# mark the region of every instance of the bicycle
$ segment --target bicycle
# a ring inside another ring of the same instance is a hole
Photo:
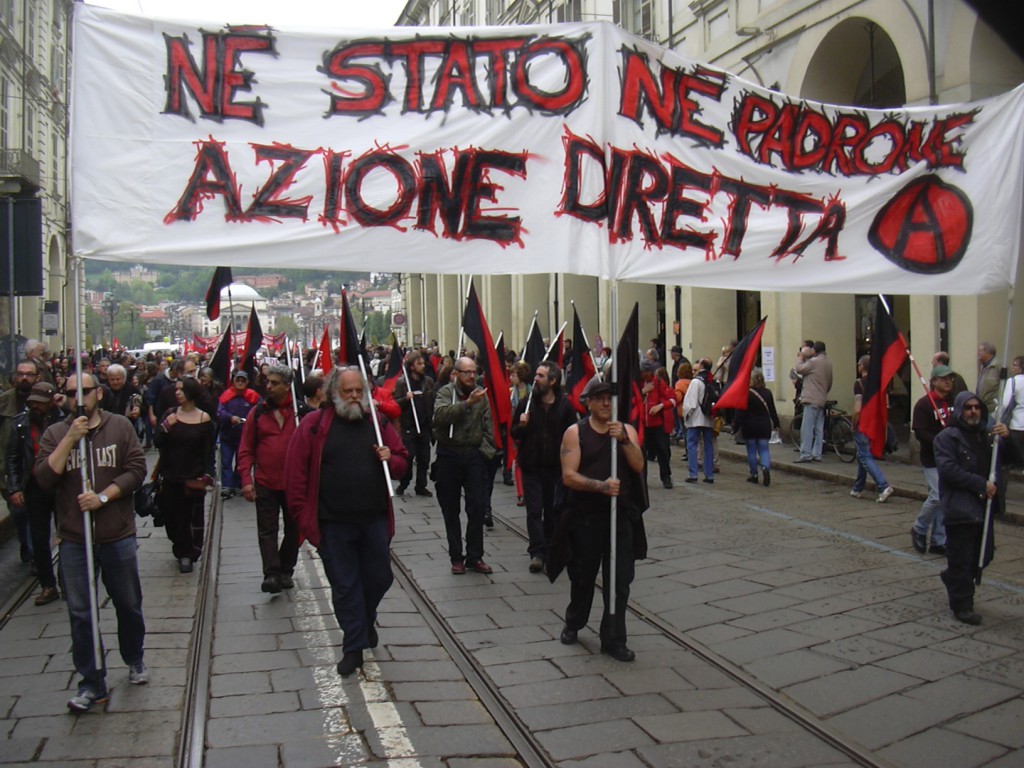
[[[856,448],[854,440],[852,424],[847,413],[836,407],[837,401],[828,400],[825,405],[824,422],[823,450],[833,450],[840,460],[846,463],[852,463],[856,457]],[[789,425],[789,440],[799,450],[801,439],[801,432],[803,409],[801,404]]]

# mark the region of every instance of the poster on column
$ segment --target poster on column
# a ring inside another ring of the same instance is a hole
[[[141,18],[76,3],[72,95],[72,242],[79,257],[128,262],[476,274],[572,273],[624,280],[736,289],[845,293],[976,294],[1010,286],[1019,254],[1024,142],[1024,88],[970,104],[875,110],[820,104],[773,92],[638,38],[608,23],[510,27],[391,28],[369,31],[276,29],[243,17],[222,23]]]

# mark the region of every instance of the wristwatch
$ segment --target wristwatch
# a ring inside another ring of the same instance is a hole
[[[102,505],[106,505],[109,501],[109,497],[104,493],[99,493],[98,498]]]

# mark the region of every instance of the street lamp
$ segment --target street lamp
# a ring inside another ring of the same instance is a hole
[[[118,306],[117,300],[111,295],[104,300],[103,305],[110,317],[110,347],[113,348],[114,330],[115,316]]]

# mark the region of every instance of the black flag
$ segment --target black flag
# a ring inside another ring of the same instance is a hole
[[[220,305],[221,291],[233,282],[231,267],[217,267],[215,271],[206,295],[206,313],[209,320],[216,320],[220,314]]]

